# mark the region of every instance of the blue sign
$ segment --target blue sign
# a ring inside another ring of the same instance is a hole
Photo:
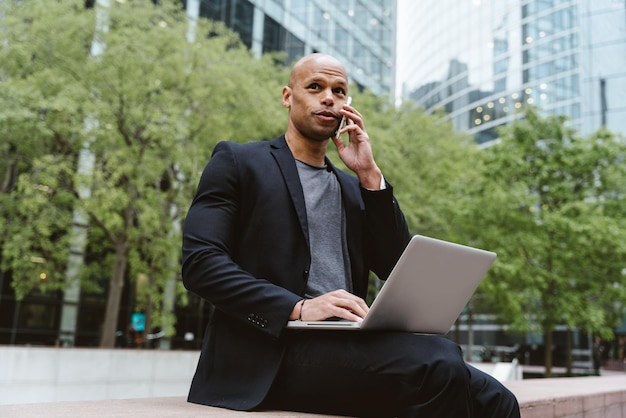
[[[131,317],[131,325],[135,331],[142,332],[144,331],[145,327],[145,314],[143,313],[133,313]]]

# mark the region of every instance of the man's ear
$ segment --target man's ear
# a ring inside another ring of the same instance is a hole
[[[290,109],[291,105],[291,101],[290,101],[292,93],[292,89],[288,86],[284,86],[282,92],[282,103],[284,107]]]

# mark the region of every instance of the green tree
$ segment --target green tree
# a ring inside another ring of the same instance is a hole
[[[72,185],[84,116],[81,112],[81,104],[87,99],[87,92],[76,76],[84,65],[88,52],[88,46],[74,40],[93,35],[93,17],[76,13],[77,1],[63,8],[71,13],[56,13],[54,22],[49,21],[48,10],[55,10],[56,4],[4,2],[0,5],[0,34],[3,46],[0,50],[0,182],[0,220],[0,247],[2,254],[3,269],[10,270],[19,279],[13,282],[17,297],[22,298],[31,288],[38,287],[42,292],[56,288],[69,250],[66,232],[71,225],[71,212],[74,200]],[[49,36],[52,28],[55,32],[55,37]],[[54,51],[64,51],[62,56]]]
[[[602,130],[589,138],[581,138],[575,130],[569,127],[564,117],[541,117],[537,111],[529,108],[524,118],[501,130],[501,143],[484,150],[484,179],[473,188],[474,204],[466,211],[467,225],[483,246],[497,252],[498,258],[481,289],[491,305],[512,328],[519,331],[539,331],[544,335],[546,376],[551,374],[553,335],[556,326],[561,324],[608,336],[622,314],[626,299],[626,276],[623,272],[626,255],[624,213],[626,168],[624,161],[626,150],[624,140]]]
[[[255,60],[236,36],[219,24],[202,19],[196,23],[193,43],[187,40],[188,20],[178,1],[162,1],[157,7],[146,1],[114,2],[106,12],[108,28],[102,39],[107,46],[98,57],[90,57],[89,48],[94,35],[95,11],[85,9],[82,1],[61,0],[47,3],[28,1],[5,4],[3,24],[6,41],[0,57],[2,81],[0,134],[9,141],[1,150],[12,177],[19,177],[15,187],[3,190],[3,200],[11,205],[2,245],[3,268],[12,270],[14,287],[19,298],[42,283],[33,279],[32,257],[44,261],[50,273],[43,290],[67,286],[64,275],[71,210],[77,207],[88,215],[90,253],[103,255],[82,268],[84,284],[108,277],[108,298],[100,346],[113,347],[124,278],[148,277],[149,283],[140,297],[158,324],[171,334],[172,318],[161,312],[163,287],[179,271],[180,225],[202,169],[218,139],[241,141],[279,135],[286,118],[278,98],[285,75],[270,56]],[[86,147],[95,160],[94,171],[81,175],[76,164],[81,147]],[[80,197],[81,186],[91,191],[85,199]],[[65,154],[57,149],[66,144]]]

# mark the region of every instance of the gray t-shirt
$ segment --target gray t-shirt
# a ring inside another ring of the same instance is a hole
[[[311,265],[306,292],[306,296],[312,298],[336,289],[343,289],[351,291],[351,279],[349,258],[346,239],[346,223],[339,183],[333,172],[324,167],[318,167],[296,160],[297,167],[304,194],[309,231],[311,258]]]

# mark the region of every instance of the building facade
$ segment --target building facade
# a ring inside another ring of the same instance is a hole
[[[396,0],[344,0],[340,1],[322,0],[183,0],[189,13],[224,22],[229,27],[239,34],[244,44],[258,55],[269,52],[286,51],[286,64],[290,64],[300,57],[313,52],[323,52],[339,58],[347,69],[350,79],[359,86],[380,95],[393,95],[395,87]]]
[[[604,126],[615,133],[626,133],[626,49],[626,0],[468,0],[461,2],[454,0],[423,0],[416,2],[401,0],[399,7],[402,28],[398,43],[405,56],[398,57],[399,72],[398,81],[402,86],[401,95],[430,110],[443,108],[459,130],[471,133],[479,144],[495,139],[497,135],[494,128],[512,121],[518,111],[531,104],[550,114],[568,115],[573,125],[586,135]]]

